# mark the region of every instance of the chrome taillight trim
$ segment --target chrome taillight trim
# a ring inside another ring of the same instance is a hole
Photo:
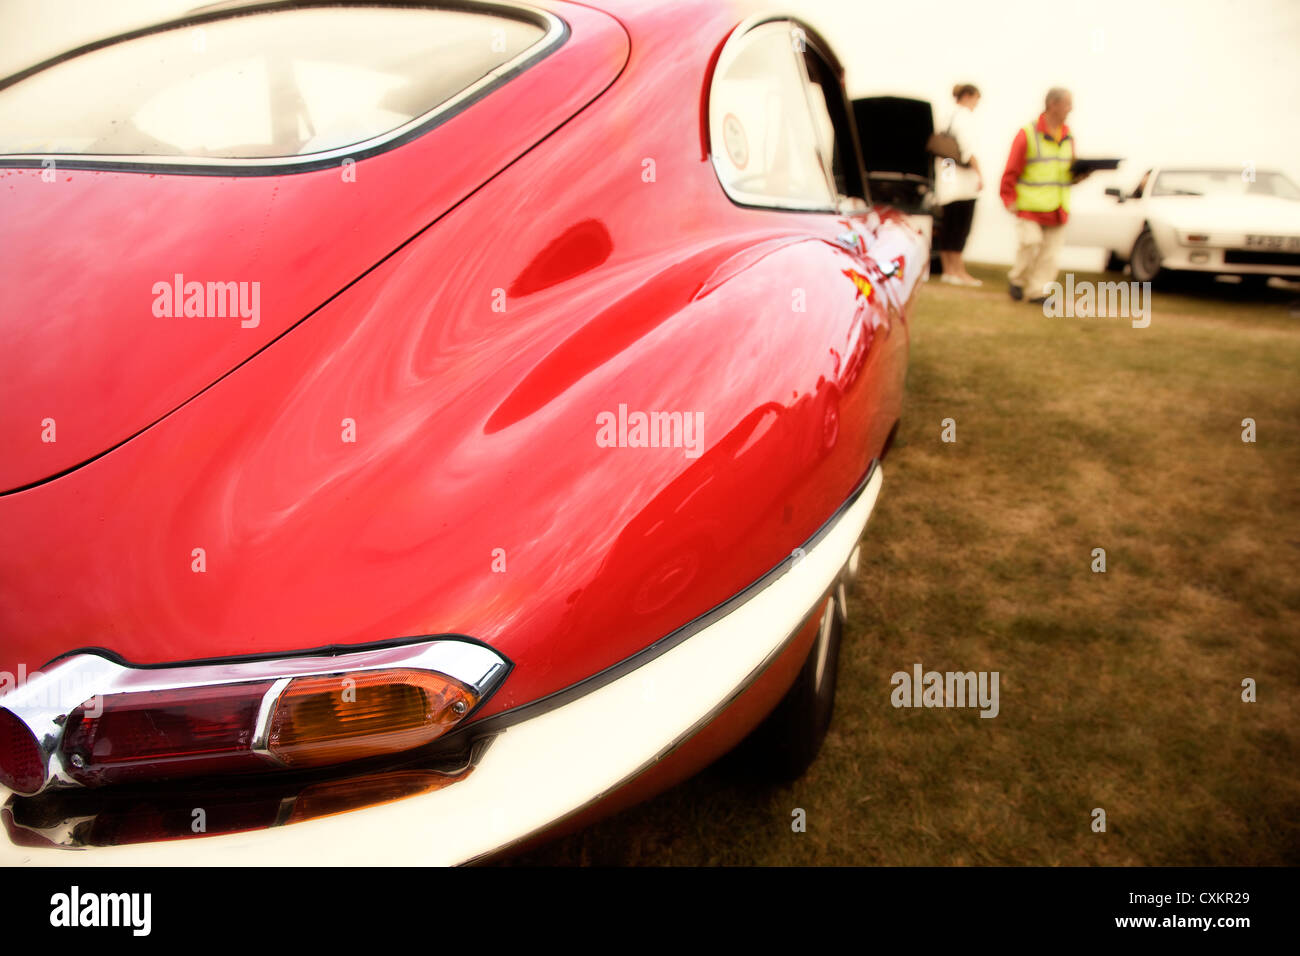
[[[278,680],[270,687],[264,696],[260,705],[251,750],[274,764],[282,763],[269,749],[270,725],[279,699],[293,679],[286,677]]]
[[[224,661],[169,667],[133,667],[92,652],[77,653],[57,660],[20,687],[0,697],[0,706],[14,714],[31,730],[41,750],[45,776],[43,786],[27,796],[52,787],[81,787],[64,766],[59,746],[70,714],[79,706],[101,696],[196,687],[274,681],[262,700],[257,721],[253,751],[270,758],[266,747],[270,721],[280,695],[293,678],[400,668],[431,671],[453,679],[473,690],[480,703],[496,690],[510,669],[506,658],[484,645],[467,640],[444,637],[431,640],[339,654]]]

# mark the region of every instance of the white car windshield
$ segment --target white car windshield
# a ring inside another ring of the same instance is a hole
[[[545,31],[535,23],[493,14],[445,9],[328,6],[261,12],[171,28],[110,44],[58,62],[15,81],[0,82],[0,154],[56,154],[230,158],[297,157],[351,146],[399,129],[446,103],[541,40]]]
[[[1229,196],[1258,195],[1271,196],[1292,200],[1300,200],[1300,189],[1284,175],[1274,172],[1252,172],[1239,168],[1218,170],[1169,170],[1160,172],[1153,189],[1152,196],[1204,196],[1208,195]]]

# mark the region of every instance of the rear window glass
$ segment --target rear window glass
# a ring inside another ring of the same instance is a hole
[[[441,9],[335,6],[262,12],[169,29],[116,43],[64,60],[0,89],[0,153],[183,157],[233,159],[307,156],[351,146],[403,130],[524,54],[543,39],[547,30],[533,22],[484,13]]]

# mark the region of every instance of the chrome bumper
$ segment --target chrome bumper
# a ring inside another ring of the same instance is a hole
[[[712,720],[774,660],[846,568],[875,505],[883,478],[878,465],[854,498],[808,545],[721,615],[642,664],[580,696],[505,727],[492,740],[471,774],[444,789],[352,812],[269,829],[197,839],[91,848],[75,853],[15,846],[0,836],[0,865],[130,866],[135,865],[452,865],[473,861],[521,841],[594,804],[648,768]]]

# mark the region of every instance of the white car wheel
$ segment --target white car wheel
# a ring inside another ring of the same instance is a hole
[[[1156,244],[1154,236],[1149,229],[1144,229],[1135,242],[1130,258],[1130,267],[1133,280],[1140,282],[1149,282],[1155,280],[1161,269],[1162,257]]]

